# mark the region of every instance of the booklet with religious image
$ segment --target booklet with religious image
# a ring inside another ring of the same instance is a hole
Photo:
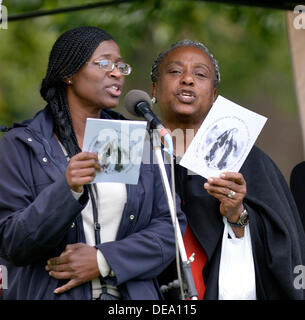
[[[101,182],[113,182],[129,184],[137,184],[138,182],[140,168],[146,132],[147,121],[141,121],[115,120],[88,118],[86,124],[83,147],[83,151],[93,152],[98,154],[98,161],[102,168],[101,172],[96,171],[96,177],[92,183]]]
[[[213,177],[219,177],[222,172],[238,172],[242,166],[245,160],[267,120],[267,118],[243,107],[221,96],[218,96],[208,114],[181,160],[179,164],[188,169],[192,172],[206,178]]]

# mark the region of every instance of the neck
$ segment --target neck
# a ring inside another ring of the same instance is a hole
[[[197,120],[191,119],[180,119],[182,120],[176,119],[163,119],[163,125],[171,131],[173,137],[174,149],[176,156],[183,156],[185,152],[201,125],[204,119],[202,118]]]
[[[80,107],[76,105],[71,105],[69,102],[69,108],[73,125],[74,131],[79,145],[81,149],[82,149],[87,118],[100,118],[100,109],[94,108],[88,108]]]

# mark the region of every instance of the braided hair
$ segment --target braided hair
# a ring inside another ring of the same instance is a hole
[[[217,61],[209,51],[207,47],[200,42],[195,41],[187,39],[186,39],[175,42],[168,49],[158,55],[158,56],[155,60],[152,66],[151,77],[151,79],[153,83],[157,81],[158,80],[159,72],[159,67],[164,58],[173,50],[177,48],[185,46],[189,46],[198,48],[207,54],[210,58],[213,64],[215,73],[214,86],[214,88],[217,88],[220,82],[220,75],[218,63]]]
[[[68,31],[62,34],[56,41],[51,51],[46,75],[42,82],[40,92],[43,99],[47,102],[52,114],[54,123],[54,130],[56,135],[67,151],[70,158],[81,151],[79,147],[73,126],[66,95],[66,83],[63,81],[77,72],[91,56],[100,43],[106,40],[114,40],[112,36],[101,29],[94,27],[89,27],[79,27]]]

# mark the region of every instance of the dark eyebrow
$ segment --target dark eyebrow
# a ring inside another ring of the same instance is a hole
[[[205,64],[200,63],[196,63],[195,66],[196,67],[201,67],[208,70],[210,73],[211,71],[211,70],[209,66]]]
[[[110,54],[102,54],[100,55],[94,59],[94,61],[99,60],[103,58],[110,59],[111,61],[112,55]],[[116,60],[116,62],[119,61],[123,61],[123,58],[122,57],[118,57]]]
[[[166,67],[170,67],[172,65],[178,65],[182,67],[183,67],[183,62],[179,61],[169,61],[171,62],[167,63]],[[211,70],[209,66],[205,64],[201,63],[196,63],[195,62],[194,67],[201,67],[207,69],[210,73],[211,71]]]
[[[171,61],[167,63],[166,66],[166,67],[170,67],[172,65],[176,65],[183,66],[183,63],[179,61]]]

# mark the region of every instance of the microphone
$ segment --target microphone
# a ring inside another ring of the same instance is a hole
[[[149,122],[151,127],[160,131],[161,137],[168,133],[156,115],[152,112],[151,107],[152,105],[150,96],[146,92],[139,90],[134,89],[134,90],[129,91],[126,95],[124,99],[124,105],[128,112],[134,115],[139,117],[143,117]]]
[[[156,129],[159,135],[164,138],[168,145],[168,152],[173,155],[173,144],[171,136],[166,128],[162,124],[156,115],[152,112],[151,107],[151,98],[145,91],[135,89],[130,91],[125,95],[124,100],[124,106],[130,114],[140,117],[144,117],[149,123],[151,128]]]

